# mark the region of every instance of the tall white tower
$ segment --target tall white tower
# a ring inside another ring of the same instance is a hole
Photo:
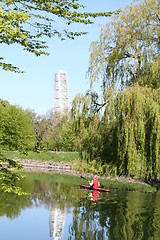
[[[61,70],[56,74],[55,75],[54,94],[54,113],[57,113],[68,114],[69,110],[69,97],[68,82],[68,78],[67,73],[62,70]]]

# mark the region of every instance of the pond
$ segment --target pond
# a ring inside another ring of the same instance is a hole
[[[147,240],[151,239],[156,240],[160,239],[160,193],[146,193],[138,191],[128,191],[111,189],[111,193],[103,193],[101,192],[96,195],[91,192],[79,187],[85,181],[77,177],[58,174],[27,173],[25,178],[21,183],[24,190],[31,195],[21,197],[5,194],[0,194],[0,239],[5,240],[38,240],[67,239],[91,239],[128,240],[133,239],[138,240],[142,239]]]

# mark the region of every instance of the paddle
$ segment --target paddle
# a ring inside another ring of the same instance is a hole
[[[89,182],[85,177],[81,176],[80,177],[82,178],[88,182]]]

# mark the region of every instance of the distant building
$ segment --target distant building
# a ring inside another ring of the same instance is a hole
[[[54,94],[54,113],[63,114],[68,114],[69,110],[69,97],[68,82],[68,78],[67,73],[62,70],[61,70],[56,74],[55,75]]]

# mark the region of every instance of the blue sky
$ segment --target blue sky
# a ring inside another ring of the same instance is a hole
[[[8,100],[10,104],[15,104],[22,107],[24,109],[30,109],[39,115],[44,115],[53,109],[54,97],[54,84],[55,74],[60,70],[65,70],[68,74],[69,88],[70,104],[77,93],[85,93],[89,88],[89,79],[85,77],[89,64],[89,47],[92,41],[98,40],[100,31],[99,24],[105,24],[109,19],[100,18],[95,20],[95,25],[85,27],[80,25],[77,29],[88,31],[88,35],[77,38],[73,41],[71,40],[61,41],[57,38],[53,38],[46,41],[49,46],[50,56],[44,56],[36,57],[32,54],[24,51],[20,46],[16,45],[7,46],[2,44],[0,46],[0,52],[7,62],[11,63],[19,67],[26,72],[23,74],[17,74],[7,71],[9,72],[3,71],[0,67],[0,99]],[[132,3],[134,0],[80,0],[87,7],[84,11],[113,11],[119,8],[123,8],[128,4]]]

